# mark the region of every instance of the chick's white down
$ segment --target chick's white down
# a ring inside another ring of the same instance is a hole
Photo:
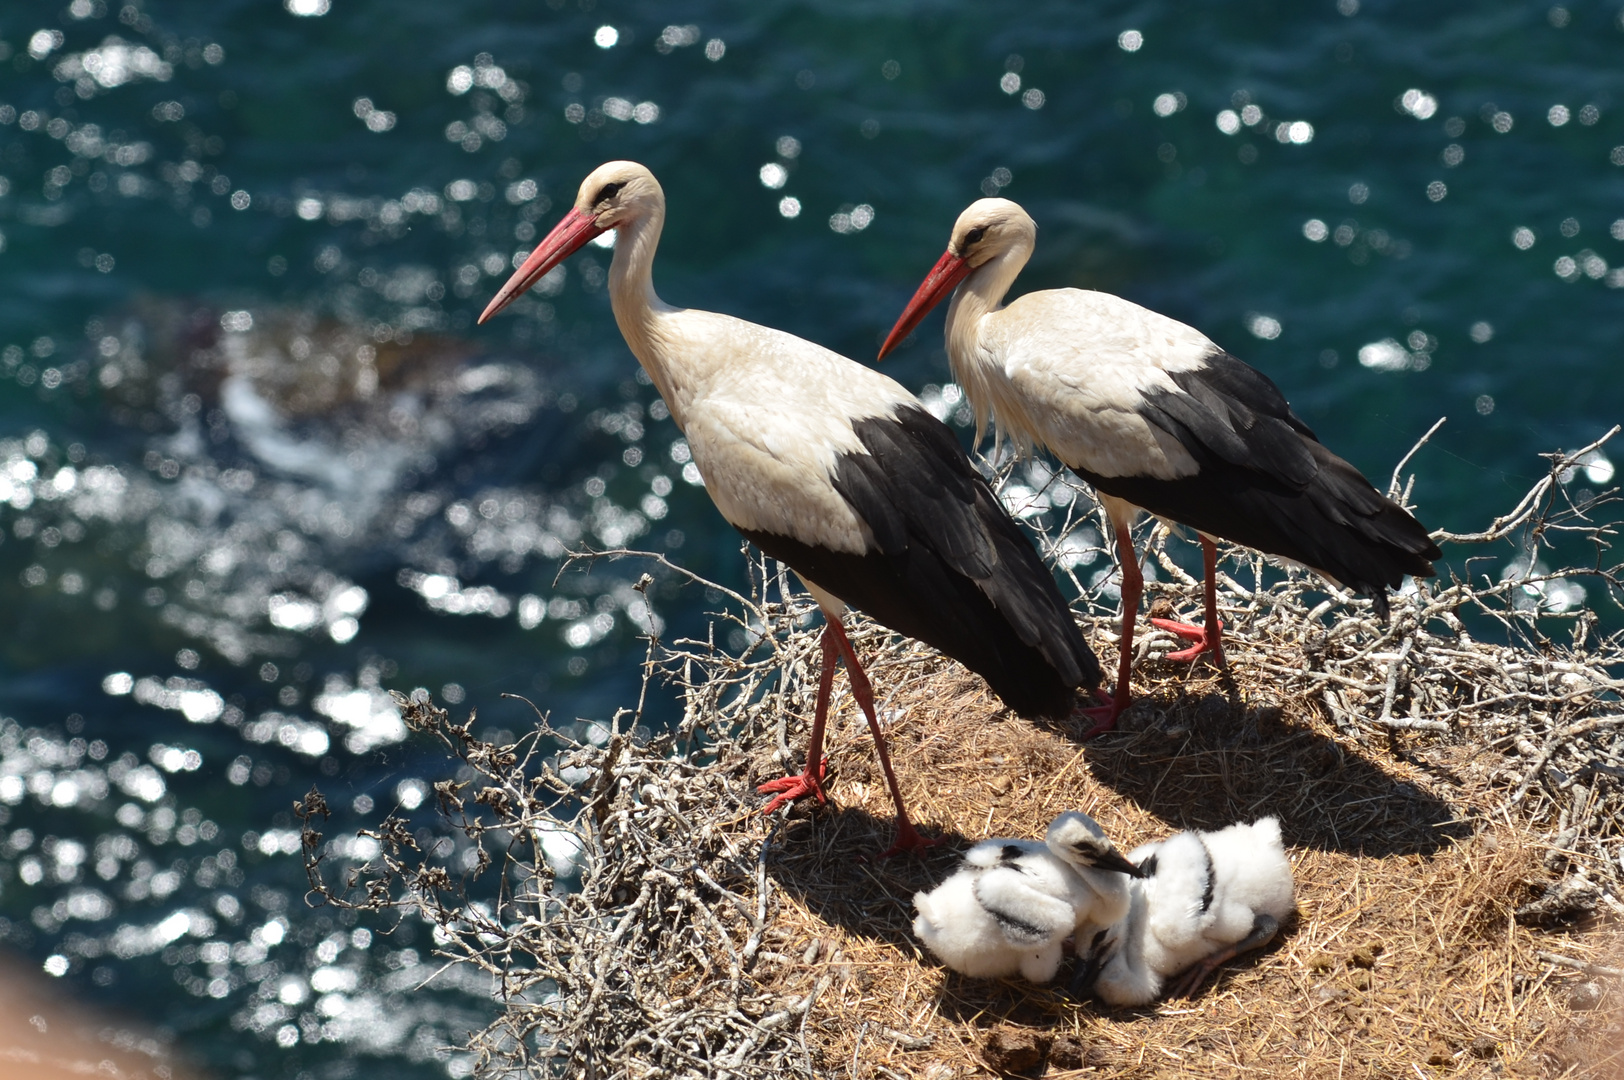
[[[1052,823],[1045,842],[998,838],[982,841],[970,849],[959,869],[932,892],[915,894],[917,914],[914,932],[945,965],[971,977],[1006,977],[1018,974],[1037,984],[1052,980],[1061,962],[1064,942],[1081,928],[1116,921],[1128,907],[1127,875],[1118,870],[1097,869],[1095,860],[1126,865],[1094,820],[1081,813],[1067,813]]]
[[[1251,824],[1236,824],[1215,832],[1186,831],[1135,849],[1128,857],[1145,871],[1145,877],[1129,882],[1129,906],[1126,916],[1078,947],[1091,951],[1081,976],[1100,998],[1113,1005],[1139,1005],[1155,999],[1166,989],[1192,990],[1219,960],[1266,943],[1294,908],[1292,874],[1283,847],[1278,819],[1269,816]],[[1187,976],[1169,983],[1180,972]]]

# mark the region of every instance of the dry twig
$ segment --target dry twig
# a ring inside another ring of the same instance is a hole
[[[837,683],[831,746],[837,811],[763,822],[752,786],[793,763],[790,733],[810,717],[819,655],[814,607],[789,589],[781,567],[755,559],[750,596],[732,591],[705,640],[650,641],[640,704],[576,739],[547,722],[507,746],[486,741],[425,698],[400,701],[408,724],[442,743],[460,771],[435,786],[446,835],[431,843],[393,816],[369,832],[381,852],[370,864],[335,872],[315,823],[324,806],[317,791],[301,805],[314,900],[428,918],[445,959],[490,976],[501,1010],[469,1043],[482,1075],[652,1077],[910,1076],[1032,1060],[1126,1076],[1207,1063],[1213,1073],[1284,1075],[1312,1063],[1350,1075],[1395,1075],[1411,1066],[1500,1062],[1552,1073],[1579,1064],[1538,1026],[1559,1015],[1552,964],[1600,976],[1614,969],[1569,952],[1601,953],[1576,936],[1555,953],[1535,949],[1528,924],[1569,925],[1624,897],[1624,639],[1593,634],[1597,618],[1577,599],[1580,580],[1620,597],[1620,567],[1608,559],[1615,526],[1597,515],[1617,494],[1571,497],[1568,481],[1607,437],[1574,453],[1551,455],[1548,475],[1482,533],[1437,535],[1452,544],[1496,545],[1502,571],[1419,582],[1393,597],[1390,622],[1320,580],[1235,552],[1219,583],[1233,675],[1216,680],[1159,661],[1174,641],[1153,631],[1139,641],[1138,704],[1117,734],[1080,748],[1063,728],[1041,729],[1003,715],[978,682],[927,649],[854,618],[852,637],[869,662],[906,787],[923,820],[969,841],[990,834],[1036,835],[1059,808],[1084,807],[1130,843],[1150,833],[1279,812],[1297,856],[1303,924],[1255,973],[1185,1009],[1112,1016],[1039,988],[945,978],[911,944],[909,896],[945,873],[946,862],[859,863],[888,830],[888,811],[843,683]],[[1113,572],[1088,498],[1061,475],[1008,476],[1003,489],[1012,510],[1044,526],[1044,548],[1092,607],[1079,617],[1098,648],[1114,644]],[[1146,559],[1154,603],[1199,612],[1199,586],[1159,532]],[[655,735],[640,727],[642,701],[655,683],[674,685],[685,705],[676,729]],[[1550,545],[1595,553],[1587,565],[1543,568]],[[592,557],[647,557],[659,573],[690,574],[658,557],[617,550]],[[1574,630],[1567,645],[1546,635],[1562,621]]]

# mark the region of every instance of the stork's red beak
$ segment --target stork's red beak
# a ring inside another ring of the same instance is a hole
[[[970,263],[948,249],[937,262],[914,295],[880,349],[878,356],[881,360],[916,327],[936,304],[956,287],[971,270]]]
[[[606,229],[597,225],[595,216],[577,209],[572,209],[537,246],[523,264],[510,278],[492,300],[479,318],[478,323],[482,324],[509,305],[557,265]]]

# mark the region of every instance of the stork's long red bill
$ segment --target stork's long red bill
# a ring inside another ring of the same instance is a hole
[[[495,296],[479,318],[478,323],[482,324],[513,302],[552,269],[585,244],[607,230],[597,225],[596,216],[573,208],[541,242]]]
[[[971,270],[970,264],[950,249],[943,254],[914,295],[880,349],[878,356],[881,359],[908,335],[939,301],[951,292]]]

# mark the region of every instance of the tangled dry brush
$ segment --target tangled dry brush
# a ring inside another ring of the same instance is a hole
[[[1578,494],[1572,481],[1605,441],[1562,455],[1514,508],[1477,535],[1437,535],[1460,571],[1396,595],[1389,622],[1321,580],[1231,552],[1219,585],[1232,671],[1225,676],[1160,660],[1175,642],[1159,631],[1141,636],[1134,669],[1141,696],[1119,731],[1082,745],[1077,732],[1013,719],[963,670],[858,618],[853,638],[870,664],[906,793],[923,826],[950,841],[929,857],[867,862],[888,837],[891,814],[851,697],[838,694],[831,726],[832,804],[762,819],[754,786],[794,765],[816,688],[818,619],[775,564],[756,563],[752,596],[729,592],[706,640],[649,641],[643,694],[680,693],[684,714],[673,730],[651,733],[641,724],[643,701],[599,725],[549,723],[500,746],[419,695],[400,701],[409,724],[445,746],[451,778],[435,785],[441,824],[435,835],[392,816],[370,831],[382,854],[361,867],[334,862],[319,830],[326,804],[316,790],[301,804],[313,900],[432,922],[441,956],[489,975],[496,1004],[492,1024],[468,1037],[481,1076],[628,1077],[948,1077],[995,1073],[1109,1076],[1441,1075],[1618,1076],[1624,1038],[1617,970],[1624,891],[1624,640],[1577,598],[1580,583],[1616,625],[1624,584],[1611,554],[1616,494]],[[946,875],[957,849],[987,835],[1037,835],[1059,810],[1085,808],[1128,846],[1172,830],[1280,814],[1298,878],[1299,918],[1275,950],[1228,972],[1195,1000],[1115,1013],[1048,987],[964,979],[936,967],[911,939],[911,894]],[[1006,483],[1006,498],[1046,500],[1053,556],[1099,606],[1078,616],[1102,654],[1116,647],[1111,574],[1087,518],[1091,503]],[[1179,543],[1153,525],[1154,605],[1195,614],[1200,586],[1176,561]],[[692,576],[659,557],[615,551],[594,558],[648,558],[650,574]]]

